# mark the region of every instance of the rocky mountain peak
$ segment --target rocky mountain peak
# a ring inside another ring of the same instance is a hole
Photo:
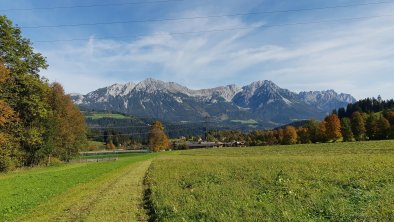
[[[235,85],[230,85],[207,89],[193,90],[174,82],[166,82],[152,78],[148,78],[136,84],[131,82],[126,84],[115,84],[92,92],[84,96],[80,95],[73,95],[72,97],[75,103],[83,107],[99,110],[106,110],[120,112],[133,115],[145,117],[166,118],[163,120],[172,121],[199,121],[208,114],[214,118],[216,115],[218,119],[229,119],[237,120],[246,118],[248,120],[252,119],[265,122],[273,122],[282,124],[294,119],[322,118],[326,113],[338,108],[347,106],[348,103],[356,102],[350,94],[339,94],[333,90],[294,93],[286,89],[281,88],[271,81],[267,80],[263,81],[257,81],[243,87]]]

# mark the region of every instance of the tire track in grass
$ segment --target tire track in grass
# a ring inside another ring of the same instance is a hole
[[[140,206],[143,198],[143,191],[142,183],[144,175],[152,160],[146,160],[130,164],[130,165],[107,175],[104,175],[91,182],[79,185],[71,189],[64,195],[56,197],[34,209],[27,215],[16,221],[128,221],[147,220],[143,210]]]
[[[125,175],[119,180],[113,186],[99,201],[86,219],[86,221],[146,221],[147,218],[141,204],[143,201],[143,178],[151,163],[151,161],[146,161],[142,163],[132,171]],[[130,213],[130,209],[133,209],[133,213]]]

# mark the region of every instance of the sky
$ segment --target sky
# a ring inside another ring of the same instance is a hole
[[[2,0],[0,7],[0,14],[5,15],[22,29],[24,37],[31,39],[36,52],[43,53],[50,67],[40,73],[50,80],[62,83],[67,93],[78,93],[85,94],[96,89],[117,83],[138,82],[148,78],[153,78],[165,81],[173,81],[193,89],[207,88],[231,84],[243,86],[259,80],[271,80],[281,87],[297,92],[333,89],[339,92],[349,93],[358,99],[381,95],[384,99],[394,98],[394,1],[366,0],[297,0],[94,0]]]

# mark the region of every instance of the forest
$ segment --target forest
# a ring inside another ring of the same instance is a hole
[[[46,69],[48,65],[44,56],[35,52],[30,41],[22,37],[20,28],[13,26],[12,22],[4,16],[0,16],[0,141],[0,171],[7,171],[18,167],[40,165],[48,165],[55,164],[61,161],[69,161],[73,156],[77,155],[79,150],[86,142],[86,126],[84,116],[65,93],[60,83],[51,83],[39,74],[40,70]]]

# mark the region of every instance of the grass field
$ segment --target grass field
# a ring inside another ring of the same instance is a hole
[[[249,124],[253,124],[251,125],[256,124],[257,124],[259,123],[255,120],[251,119],[249,120],[232,120],[230,121],[234,123]]]
[[[82,164],[70,164],[57,167],[40,168],[0,175],[0,221],[108,221],[108,218],[124,218],[128,221],[133,221],[144,215],[138,205],[142,200],[142,180],[154,154],[133,154],[135,155],[121,158],[117,161],[113,162]]]
[[[56,167],[25,169],[5,174],[0,174],[0,221],[198,221],[394,221],[394,141],[345,143],[266,147],[205,149],[170,152],[158,154],[132,154],[123,156],[116,161],[99,163],[67,164]],[[144,193],[149,212],[147,214],[143,206]],[[146,174],[146,187],[142,185]]]
[[[147,180],[150,188],[150,203],[152,208],[151,217],[159,221],[394,221],[394,141],[346,143],[267,147],[255,148],[231,148],[181,151],[171,156],[162,156],[155,160],[150,167]]]
[[[85,117],[88,118],[95,120],[104,118],[121,119],[131,119],[131,117],[124,115],[120,114],[104,113],[94,113]]]

